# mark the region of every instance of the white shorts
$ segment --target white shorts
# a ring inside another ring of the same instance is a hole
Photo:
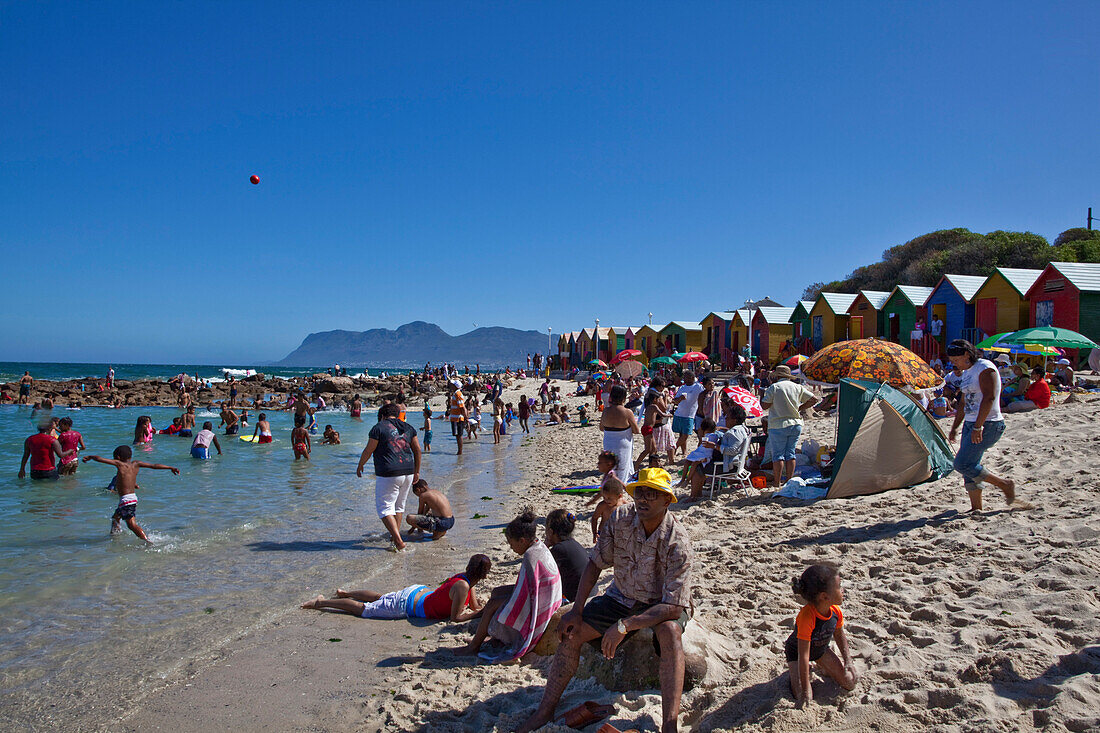
[[[376,507],[379,517],[390,516],[405,512],[406,502],[412,486],[414,476],[410,475],[387,477],[376,477],[375,491]]]
[[[364,604],[364,608],[361,614],[362,619],[398,619],[407,617],[407,605],[409,597],[426,586],[420,585],[414,585],[399,591],[391,592],[383,595],[376,601]]]

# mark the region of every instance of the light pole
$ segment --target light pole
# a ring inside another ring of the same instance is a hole
[[[652,321],[653,313],[651,312],[648,313],[649,324],[650,326],[652,325]]]
[[[599,327],[599,319],[595,317],[595,325],[596,327],[594,333],[594,353],[593,355],[595,359],[599,359],[599,335],[598,331]]]
[[[549,373],[550,367],[550,362],[552,347],[552,342],[551,338],[552,328],[548,327],[547,329],[548,333],[548,351],[546,357],[546,367],[547,373]]]

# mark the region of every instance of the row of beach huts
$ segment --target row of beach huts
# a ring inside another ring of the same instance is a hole
[[[942,354],[943,344],[960,337],[976,343],[992,335],[1035,326],[1052,326],[1073,329],[1100,343],[1100,264],[1052,262],[1043,269],[996,268],[990,276],[944,274],[935,287],[897,285],[890,291],[863,290],[856,293],[823,292],[813,301],[800,301],[793,307],[784,307],[767,299],[738,310],[711,312],[699,321],[678,320],[659,325],[594,327],[561,334],[557,345],[562,365],[583,367],[596,358],[609,364],[622,350],[635,349],[643,353],[636,358],[644,363],[659,356],[692,351],[705,353],[713,364],[730,369],[746,351],[774,363],[782,355],[797,353],[809,355],[826,345],[850,339],[876,337],[903,344],[927,360]],[[943,321],[939,339],[931,336],[932,321]]]

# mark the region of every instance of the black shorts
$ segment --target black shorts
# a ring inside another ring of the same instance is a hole
[[[232,436],[233,435],[237,435],[239,431],[239,424],[235,424],[226,427],[226,435]]]
[[[20,385],[19,392],[20,396],[28,396],[30,393],[30,385],[25,383]]]
[[[788,663],[793,663],[798,661],[798,642],[796,633],[792,633],[787,639],[785,643],[785,655]],[[829,643],[823,646],[817,647],[811,646],[809,656],[810,662],[815,662],[820,659],[829,648]]]
[[[636,602],[632,605],[626,605],[605,594],[586,603],[582,613],[582,621],[600,633],[602,635],[588,642],[596,649],[600,649],[602,644],[602,636],[608,629],[617,624],[619,620],[640,614],[658,604],[652,603]],[[685,608],[676,622],[683,631],[691,617],[689,609]],[[660,646],[656,634],[653,635],[653,643],[656,654],[660,657]],[[625,638],[632,636],[636,631],[630,631]]]
[[[112,520],[126,521],[135,517],[136,515],[136,503],[130,503],[132,504],[119,505],[113,515]]]
[[[450,423],[452,431],[452,435],[457,437],[461,437],[463,433],[465,425],[464,426],[464,421],[453,421]]]
[[[58,480],[59,474],[57,468],[46,470],[40,470],[32,469],[30,473],[31,478],[37,480]]]

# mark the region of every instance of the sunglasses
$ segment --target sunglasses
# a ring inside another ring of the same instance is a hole
[[[644,489],[640,488],[635,490],[634,495],[635,499],[639,499],[645,501],[655,501],[667,494],[665,492],[655,489]]]

